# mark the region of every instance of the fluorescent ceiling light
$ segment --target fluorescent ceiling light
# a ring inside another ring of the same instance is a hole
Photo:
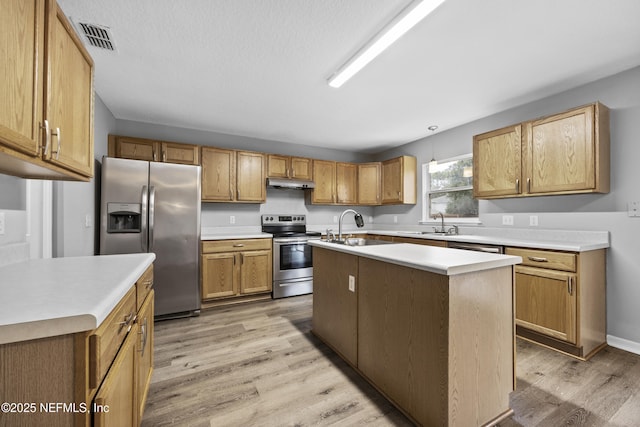
[[[373,38],[341,67],[341,68],[328,79],[328,84],[334,88],[338,88],[392,44],[446,0],[422,0],[417,3],[415,2],[408,6],[401,12]]]

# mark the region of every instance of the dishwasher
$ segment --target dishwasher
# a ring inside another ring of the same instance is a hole
[[[504,253],[504,247],[497,245],[479,244],[471,243],[455,242],[449,241],[447,245],[448,248],[468,250],[483,252],[487,253],[502,254]]]

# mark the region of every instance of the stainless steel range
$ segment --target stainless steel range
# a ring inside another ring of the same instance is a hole
[[[313,289],[312,247],[308,244],[309,240],[321,238],[321,232],[307,232],[306,227],[306,215],[286,215],[266,214],[261,217],[262,231],[273,235],[273,299],[312,293]]]

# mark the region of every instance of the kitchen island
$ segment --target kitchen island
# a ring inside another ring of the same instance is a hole
[[[153,310],[154,306],[153,269],[154,253],[28,260],[0,267],[0,402],[4,403],[0,417],[0,425],[86,426],[91,425],[120,426],[137,425],[141,419],[153,367]]]
[[[310,243],[314,248],[314,279],[313,332],[334,350],[410,418],[420,425],[457,426],[481,426],[494,424],[512,414],[509,404],[509,394],[514,388],[514,279],[513,266],[521,261],[520,257],[480,253],[444,248],[400,243],[365,246],[350,246],[319,241]]]

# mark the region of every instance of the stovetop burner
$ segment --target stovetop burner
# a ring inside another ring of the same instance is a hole
[[[319,237],[321,233],[306,230],[306,215],[300,214],[291,215],[281,214],[265,214],[261,216],[262,230],[264,232],[273,234],[276,237]]]

